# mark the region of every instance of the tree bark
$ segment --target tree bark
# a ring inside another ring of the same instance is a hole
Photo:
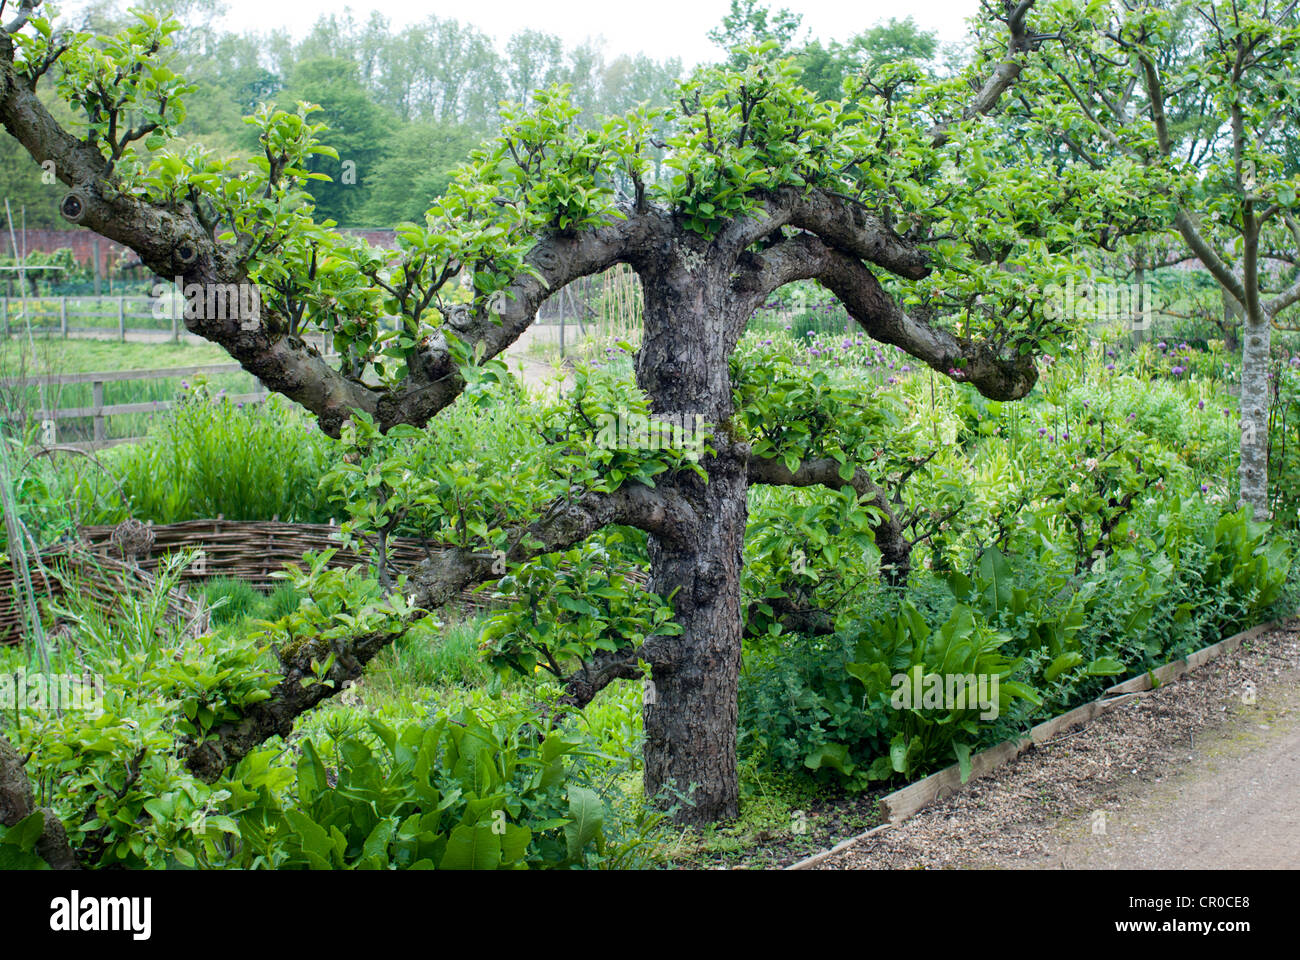
[[[1223,334],[1225,350],[1231,353],[1236,353],[1241,346],[1237,336],[1241,326],[1242,314],[1241,308],[1225,289],[1221,289],[1221,294],[1223,306],[1223,318],[1220,328]]]
[[[4,737],[0,735],[0,825],[12,827],[36,811],[35,802],[23,759]],[[80,869],[62,823],[50,808],[39,808],[44,820],[44,829],[35,850],[53,870],[75,870]]]
[[[1239,479],[1241,505],[1250,504],[1257,520],[1267,519],[1269,512],[1267,498],[1268,476],[1268,419],[1269,397],[1268,373],[1271,333],[1271,324],[1266,320],[1262,323],[1243,324],[1243,357],[1240,399],[1241,433]]]
[[[686,238],[655,262],[638,266],[645,290],[644,340],[636,361],[637,378],[656,415],[697,414],[715,427],[717,455],[704,460],[708,483],[686,470],[664,484],[691,506],[696,521],[675,540],[650,535],[651,590],[671,599],[681,632],[667,648],[672,653],[650,658],[653,685],[643,707],[646,738],[644,777],[646,796],[661,797],[665,787],[691,797],[677,814],[680,821],[700,824],[737,816],[739,796],[736,751],[742,628],[740,579],[747,514],[747,446],[732,442],[726,434],[733,404],[728,358],[738,335],[721,266],[707,258],[698,241]]]

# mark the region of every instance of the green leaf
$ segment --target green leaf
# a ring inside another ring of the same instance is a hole
[[[501,864],[502,856],[501,837],[493,832],[490,823],[483,822],[469,825],[459,825],[452,830],[440,867],[445,870],[494,870]]]
[[[892,768],[897,773],[907,773],[907,762],[908,746],[904,734],[899,733],[891,740],[889,755]]]
[[[849,749],[847,745],[836,743],[828,743],[809,753],[805,758],[804,765],[811,770],[816,770],[825,767],[831,767],[846,776],[851,775],[856,766],[849,757]]]
[[[1069,651],[1057,657],[1044,672],[1044,678],[1047,682],[1051,682],[1063,672],[1077,666],[1083,662],[1083,655],[1076,651]]]
[[[1114,658],[1104,656],[1091,661],[1084,670],[1087,676],[1112,676],[1119,675],[1125,672],[1125,665]]]
[[[595,792],[583,787],[570,786],[568,793],[570,822],[564,826],[569,859],[575,861],[582,860],[582,850],[600,833],[603,824],[604,810],[603,803]]]
[[[971,762],[971,748],[969,744],[962,742],[953,742],[953,748],[959,764],[962,783],[966,783],[969,779],[972,771]]]

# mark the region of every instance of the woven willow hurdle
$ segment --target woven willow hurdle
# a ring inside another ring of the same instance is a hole
[[[83,599],[89,599],[102,608],[111,609],[121,595],[127,592],[153,589],[154,575],[135,565],[87,550],[84,544],[64,543],[42,552],[40,564],[34,565],[31,572],[33,589],[42,597],[58,601],[70,587]],[[17,592],[12,568],[0,565],[0,645],[15,643],[22,639],[24,624],[22,612],[17,603]],[[209,612],[204,602],[192,598],[182,589],[173,589],[168,596],[167,619],[184,622],[189,630],[196,633],[206,632],[209,625]]]
[[[370,563],[369,558],[341,548],[339,527],[329,525],[231,521],[217,519],[148,526],[153,535],[153,545],[148,555],[137,558],[141,568],[153,570],[163,555],[184,551],[203,551],[202,558],[185,571],[185,579],[200,580],[221,577],[242,580],[260,589],[270,589],[280,581],[274,575],[290,563],[302,565],[303,553],[333,548],[338,551],[331,561],[331,567],[344,567]],[[410,538],[390,538],[388,548],[390,563],[400,571],[443,551],[445,544]],[[97,553],[113,554],[111,539],[115,526],[82,526],[78,531],[80,537]]]
[[[291,563],[301,565],[304,552],[336,549],[329,565],[335,568],[370,563],[370,558],[341,548],[339,528],[331,525],[235,521],[218,519],[149,526],[153,544],[127,564],[111,541],[115,526],[83,526],[78,529],[80,544],[78,549],[117,567],[152,573],[164,555],[185,551],[202,551],[201,557],[182,573],[183,581],[201,581],[218,577],[241,580],[266,591],[281,581],[274,575]],[[389,563],[397,570],[407,569],[446,550],[446,544],[414,538],[390,538],[388,545]],[[0,588],[7,588],[0,598],[0,644],[20,639],[21,615],[15,604],[11,569],[0,566]],[[477,591],[470,587],[460,592],[459,602],[463,608],[485,609],[502,600],[490,587]],[[60,586],[51,578],[43,578],[35,586],[38,592],[54,595]],[[637,570],[626,573],[629,580],[643,585],[647,578]],[[49,554],[53,558],[70,549],[62,545]]]

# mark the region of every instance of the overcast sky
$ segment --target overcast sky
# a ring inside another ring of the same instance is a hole
[[[467,21],[500,41],[527,27],[558,35],[570,46],[591,37],[603,37],[607,56],[643,52],[659,60],[678,55],[689,64],[717,56],[705,34],[720,22],[729,9],[729,0],[652,0],[643,3],[626,0],[567,0],[558,3],[541,0],[424,0],[380,4],[374,0],[272,0],[225,0],[228,12],[220,23],[237,32],[285,27],[298,37],[304,34],[319,15],[351,8],[355,19],[364,23],[373,9],[381,9],[392,25],[412,23],[430,15]],[[775,0],[770,6],[788,7],[802,14],[804,30],[823,40],[844,40],[879,21],[911,15],[924,29],[936,31],[943,42],[961,40],[966,34],[964,21],[979,10],[979,0],[923,0],[908,5],[882,0]]]

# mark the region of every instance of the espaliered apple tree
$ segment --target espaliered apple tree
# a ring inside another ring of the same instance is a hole
[[[227,350],[247,370],[315,415],[324,431],[353,445],[339,476],[354,532],[382,551],[385,536],[414,515],[445,533],[450,549],[386,582],[396,605],[387,617],[355,616],[314,633],[309,623],[279,648],[284,677],[267,698],[216,725],[188,749],[188,766],[209,781],[356,676],[405,621],[436,609],[467,586],[503,578],[540,596],[553,581],[607,604],[604,630],[558,636],[521,615],[485,638],[494,658],[563,674],[574,703],[649,664],[656,695],[645,707],[645,787],[651,797],[670,784],[693,797],[680,816],[701,823],[737,813],[737,691],[744,620],[739,584],[751,484],[819,485],[852,494],[856,521],[874,529],[885,578],[905,579],[910,542],[843,402],[830,414],[788,410],[779,436],[761,428],[782,414],[758,371],[737,367],[733,353],[752,313],[783,285],[814,279],[835,295],[870,338],[897,346],[934,370],[1001,401],[1024,397],[1036,383],[1036,356],[1054,350],[1068,330],[1045,317],[1037,290],[1064,279],[1079,240],[1112,232],[1126,201],[1107,170],[1068,160],[1045,165],[986,119],[1041,37],[1027,23],[1034,0],[990,6],[989,37],[968,74],[937,83],[905,63],[848,82],[843,101],[820,102],[792,81],[792,68],[755,47],[744,70],[708,69],[680,87],[674,109],[634,112],[582,130],[562,91],[541,92],[528,112],[507,113],[501,135],[478,151],[422,224],[400,224],[396,251],[374,250],[313,220],[307,159],[330,152],[308,106],[255,113],[263,153],[243,163],[172,143],[190,87],[164,65],[170,23],[139,13],[136,26],[112,38],[58,32],[26,1],[0,35],[0,122],[67,187],[63,216],[133,249],[158,276],[204,285],[257,283],[263,304],[258,318],[192,315],[185,326]],[[643,284],[644,330],[634,361],[636,387],[584,380],[567,422],[535,432],[517,462],[430,467],[410,452],[452,403],[484,403],[509,375],[496,358],[530,326],[541,303],[571,282],[628,263]],[[698,416],[710,432],[698,463],[679,451],[611,450],[596,442],[598,415],[623,408],[671,420]],[[596,560],[612,527],[636,527],[648,534],[650,600],[632,602]],[[35,91],[47,76],[77,121],[60,124]],[[305,334],[331,331],[339,357],[321,356]],[[662,175],[654,179],[651,151],[666,151]],[[558,557],[578,575],[554,576]]]

